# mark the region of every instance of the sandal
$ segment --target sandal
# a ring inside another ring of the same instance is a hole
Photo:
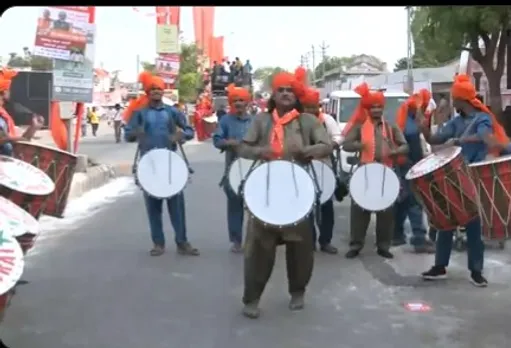
[[[160,246],[154,246],[153,249],[150,250],[150,255],[153,256],[161,256],[164,252],[165,251],[164,247]]]
[[[196,248],[192,247],[190,243],[186,242],[185,243],[179,244],[177,246],[177,250],[179,254],[183,255],[187,255],[196,256],[200,255],[199,250]]]

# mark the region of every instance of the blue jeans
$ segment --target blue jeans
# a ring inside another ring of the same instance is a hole
[[[394,211],[394,217],[395,221],[394,226],[394,233],[393,240],[406,240],[404,228],[404,224],[407,218],[409,219],[412,229],[412,236],[410,243],[414,246],[419,246],[424,245],[426,238],[426,231],[423,219],[423,212],[422,208],[416,199],[414,195],[410,193],[401,201],[395,203]]]
[[[243,229],[244,209],[243,198],[235,194],[227,183],[223,185],[223,189],[226,195],[227,199],[227,222],[229,237],[229,241],[232,243],[236,243],[241,244],[243,236]]]
[[[175,233],[175,243],[179,245],[187,242],[187,236],[185,216],[185,202],[183,193],[174,196],[169,199],[165,199],[171,223]],[[163,203],[164,199],[158,199],[144,194],[146,208],[148,216],[152,241],[155,245],[164,246],[165,244],[165,237],[163,231],[162,215]]]
[[[319,237],[318,241],[321,247],[322,246],[330,244],[333,236],[334,218],[335,220],[334,211],[333,198],[321,205],[320,209],[321,213],[321,222],[319,226]],[[315,219],[314,214],[310,215],[313,238],[314,243],[316,243],[317,236],[315,223]]]
[[[465,225],[466,230],[467,246],[468,269],[473,272],[482,272],[484,259],[484,244],[482,240],[482,231],[480,218],[478,217]],[[437,238],[436,247],[435,266],[441,266],[446,267],[448,266],[453,244],[453,230],[449,231],[438,231]]]

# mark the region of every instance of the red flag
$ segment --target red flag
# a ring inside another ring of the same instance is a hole
[[[214,6],[208,7],[193,7],[193,15],[195,38],[198,48],[202,49],[204,54],[210,57],[211,55],[211,47],[213,35],[214,25]]]
[[[168,7],[169,19],[169,23],[172,25],[176,25],[179,29],[180,25],[180,7],[178,6],[172,6]]]
[[[89,23],[93,24],[94,22],[95,24],[95,8],[94,6],[90,6],[89,8],[88,6],[89,18]]]
[[[68,135],[66,126],[60,115],[60,103],[57,101],[52,101],[51,104],[50,120],[51,128],[51,135],[56,146],[60,149],[65,151],[67,148]]]
[[[167,6],[156,6],[156,18],[157,24],[161,25],[164,24],[168,24],[167,19],[168,17],[167,13],[168,14]]]
[[[213,37],[212,41],[211,50],[211,66],[215,60],[217,62],[219,63],[223,61],[224,56],[224,38],[225,37],[222,36],[218,37]]]
[[[85,109],[84,104],[85,103],[76,103],[75,112],[76,117],[75,132],[73,148],[73,152],[77,154],[79,141],[81,134],[81,128],[83,120],[83,114]]]

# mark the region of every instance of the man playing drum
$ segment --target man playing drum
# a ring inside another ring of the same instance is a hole
[[[348,152],[360,152],[360,163],[365,164],[375,162],[379,162],[391,168],[396,158],[401,155],[406,155],[408,151],[408,146],[401,131],[395,126],[388,125],[383,118],[383,111],[385,100],[383,93],[379,92],[371,92],[365,83],[355,89],[361,96],[360,104],[348,123],[350,128],[344,140],[343,145],[344,150]],[[371,212],[364,209],[352,201],[350,216],[350,250],[345,254],[346,258],[354,258],[358,256],[364,245],[367,231],[370,222]],[[393,229],[393,207],[376,212],[376,224],[377,254],[385,258],[393,258],[393,254],[389,250],[391,245]]]
[[[404,178],[410,168],[424,157],[421,134],[416,118],[417,109],[420,108],[423,114],[426,110],[431,98],[430,92],[425,89],[421,89],[418,94],[413,95],[404,103],[399,107],[396,119],[396,124],[404,134],[407,143],[409,147],[409,153],[402,163],[398,163],[396,171],[399,175],[402,187],[401,197],[396,203],[395,207],[394,228],[393,245],[396,246],[406,244],[406,239],[404,226],[407,216],[410,221],[412,229],[412,237],[410,242],[416,253],[434,253],[434,246],[432,242],[426,239],[426,229],[423,219],[423,211],[422,207],[416,199],[409,187],[410,183]]]
[[[228,100],[230,107],[230,113],[221,119],[213,136],[213,143],[215,147],[225,152],[225,169],[220,184],[222,186],[227,198],[227,222],[229,235],[229,239],[232,244],[231,251],[237,253],[242,252],[242,245],[244,209],[243,197],[239,195],[237,191],[233,191],[228,182],[228,173],[231,165],[237,157],[236,148],[238,147],[246,133],[252,121],[252,116],[247,114],[247,105],[250,101],[251,97],[248,90],[231,85],[227,87],[228,95]]]
[[[166,148],[176,152],[176,143],[192,139],[194,135],[193,129],[187,124],[185,115],[180,112],[174,107],[166,105],[162,102],[164,83],[160,77],[152,77],[150,81],[146,82],[148,95],[148,103],[142,106],[131,115],[126,115],[129,121],[125,128],[125,139],[130,142],[138,140],[141,156],[153,148]],[[199,255],[199,251],[188,243],[186,227],[184,194],[181,192],[167,200],[167,207],[175,234],[175,242],[177,246],[178,253],[186,255]],[[163,200],[151,196],[145,193],[144,197],[150,226],[151,236],[154,246],[150,252],[152,256],[158,256],[164,254],[165,244],[162,221],[162,208]]]
[[[330,115],[320,112],[320,94],[318,90],[311,88],[309,88],[300,100],[304,108],[305,112],[316,116],[320,122],[325,128],[331,140],[332,145],[334,148],[338,148],[342,140],[340,128],[335,119]],[[331,244],[335,219],[334,212],[333,198],[331,198],[321,205],[321,217],[319,225],[319,237],[318,241],[320,246],[320,250],[329,254],[338,254],[338,249]],[[317,235],[313,219],[312,223],[314,244],[316,244]]]
[[[331,148],[329,137],[324,128],[313,115],[303,113],[303,109],[298,99],[304,95],[305,87],[293,74],[282,72],[274,77],[272,83],[273,94],[268,104],[268,112],[258,114],[254,119],[239,149],[240,157],[259,160],[286,159],[303,162],[313,158],[324,158],[330,154]],[[312,273],[313,265],[313,247],[310,222],[306,217],[301,221],[290,227],[278,228],[266,225],[251,215],[248,220],[245,248],[245,280],[243,301],[244,305],[243,314],[251,318],[257,318],[260,313],[258,306],[260,298],[272,272],[275,260],[277,244],[286,244],[286,258],[289,287],[291,298],[289,305],[290,310],[301,310],[304,305],[304,294]]]
[[[451,90],[454,107],[460,111],[460,115],[453,118],[445,123],[436,134],[432,134],[423,121],[421,129],[427,141],[432,145],[444,144],[450,146],[461,146],[463,157],[468,164],[484,160],[488,154],[496,151],[498,156],[499,149],[492,146],[495,141],[501,144],[507,144],[509,141],[502,126],[497,122],[496,118],[486,106],[476,98],[476,90],[469,77],[465,75],[457,75]],[[467,242],[468,267],[471,273],[471,281],[475,286],[482,287],[487,286],[487,281],[482,274],[484,258],[484,248],[480,218],[477,216],[465,226]],[[421,274],[423,278],[429,280],[443,279],[447,277],[446,269],[448,265],[453,244],[453,231],[439,231],[437,238],[435,262],[433,268]]]

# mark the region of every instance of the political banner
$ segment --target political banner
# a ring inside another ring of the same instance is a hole
[[[57,6],[53,7],[43,7],[39,18],[38,19],[33,54],[39,56],[55,59],[68,60],[72,60],[75,55],[83,55],[86,45],[89,40],[87,36],[91,33],[88,30],[90,11],[90,7]]]
[[[156,59],[156,72],[158,76],[162,77],[165,83],[168,84],[174,85],[178,76],[180,67],[180,54],[160,54]]]
[[[180,53],[179,40],[179,30],[177,25],[157,24],[156,41],[156,49],[157,53],[168,54]]]
[[[53,84],[53,100],[71,102],[80,102],[89,103],[93,101],[95,44],[94,45],[95,33],[95,25],[87,23],[84,27],[87,34],[87,41],[82,54],[75,53],[71,54],[71,60],[54,59]]]

